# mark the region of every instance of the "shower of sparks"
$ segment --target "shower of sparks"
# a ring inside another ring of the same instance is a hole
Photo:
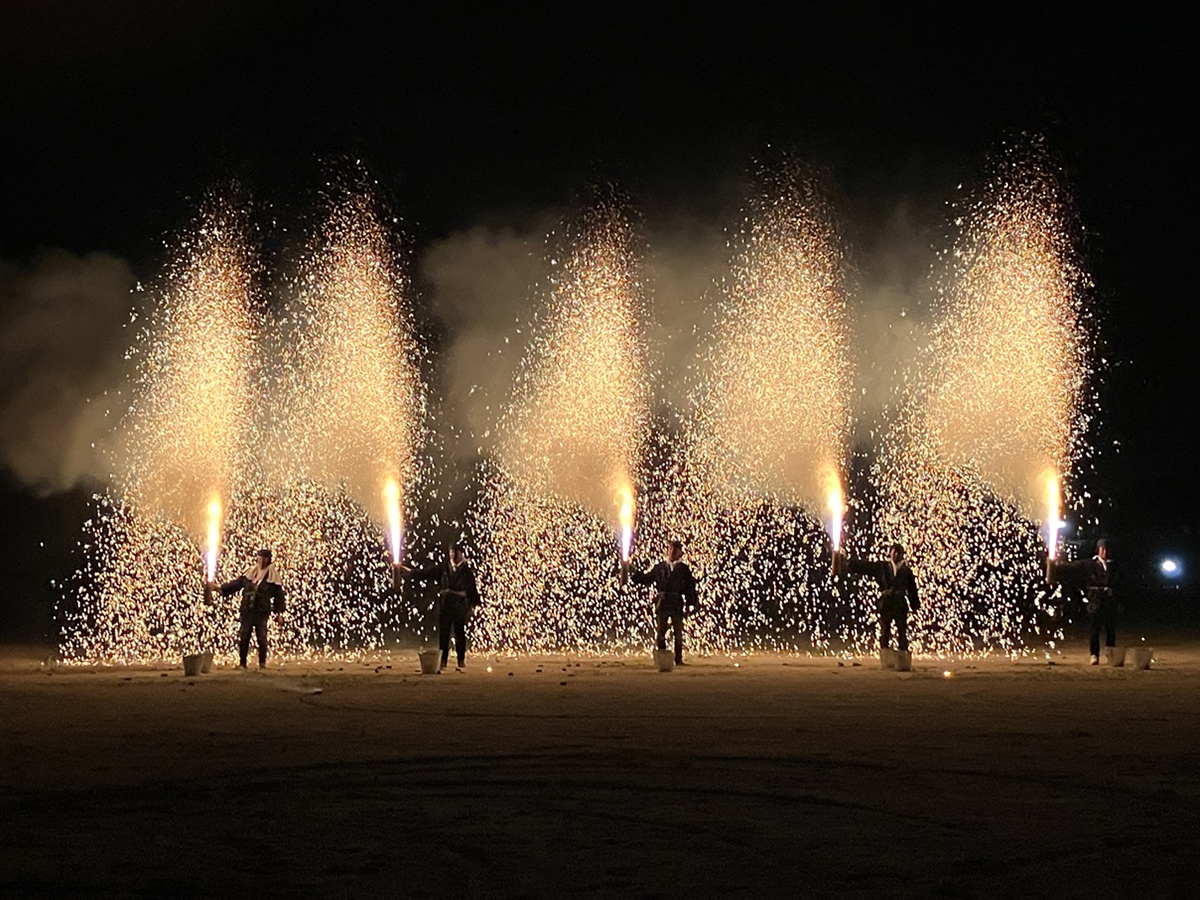
[[[1058,523],[1057,486],[1048,511],[1046,473],[1069,473],[1074,463],[1089,452],[1085,440],[1089,412],[1084,393],[1090,377],[1090,345],[1082,303],[1089,281],[1076,256],[1070,206],[1046,152],[1037,143],[1007,152],[985,190],[955,220],[961,230],[940,288],[941,316],[875,465],[882,502],[877,524],[878,553],[892,540],[906,544],[923,588],[923,612],[911,632],[915,650],[957,653],[985,650],[1019,653],[1042,636],[1045,593],[1038,561],[1041,541],[1032,519],[1047,511],[1046,533],[1052,544]]]
[[[623,543],[632,540],[635,486],[648,427],[646,365],[637,323],[641,306],[632,228],[618,204],[603,201],[592,208],[567,232],[565,252],[553,265],[549,294],[515,384],[513,399],[501,422],[502,437],[495,460],[484,469],[480,503],[473,518],[481,550],[480,578],[487,605],[475,628],[480,644],[489,648],[534,651],[599,648],[645,643],[647,622],[631,596],[620,592],[612,553],[614,529]]]
[[[181,241],[180,261],[167,272],[155,321],[140,334],[141,376],[122,428],[120,467],[126,477],[110,494],[97,497],[96,516],[86,525],[77,594],[68,606],[63,656],[74,661],[133,663],[163,660],[207,648],[228,659],[235,652],[238,596],[204,605],[202,578],[231,581],[252,564],[258,548],[270,547],[287,600],[288,615],[270,626],[273,658],[347,654],[378,648],[404,612],[388,594],[404,501],[429,461],[419,458],[424,434],[425,399],[400,266],[388,233],[368,197],[348,194],[333,209],[280,313],[267,318],[252,292],[255,264],[247,240],[246,217],[213,203],[194,232]]]
[[[752,647],[792,650],[806,640],[828,648],[832,591],[822,517],[828,510],[831,536],[838,542],[844,510],[839,469],[848,456],[850,379],[847,311],[843,288],[843,252],[832,209],[816,178],[792,163],[764,176],[763,188],[750,207],[735,245],[736,253],[712,348],[701,362],[700,383],[694,395],[694,416],[682,439],[684,459],[676,466],[675,508],[662,511],[667,529],[684,537],[693,568],[703,572],[701,613],[692,627],[700,646],[722,651]]]
[[[174,262],[168,269],[150,324],[140,332],[134,353],[140,362],[137,388],[121,424],[115,482],[108,496],[98,498],[97,514],[85,526],[85,563],[73,602],[65,608],[64,656],[69,659],[130,662],[195,650],[209,626],[201,606],[205,580],[216,576],[222,498],[231,498],[247,476],[247,452],[253,440],[252,382],[258,347],[252,303],[255,262],[249,246],[246,216],[217,200],[207,201],[194,230],[179,241]]]

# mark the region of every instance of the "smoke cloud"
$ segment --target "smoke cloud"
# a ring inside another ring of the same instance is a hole
[[[0,262],[0,463],[22,482],[41,493],[67,489],[79,483],[106,478],[107,466],[96,449],[109,429],[103,397],[121,387],[128,369],[124,356],[131,338],[126,326],[131,308],[130,291],[136,280],[127,262],[99,252],[81,256],[53,249],[28,265]]]

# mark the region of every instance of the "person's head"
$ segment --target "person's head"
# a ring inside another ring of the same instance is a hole
[[[673,563],[681,559],[683,555],[683,546],[681,541],[672,539],[667,542],[666,549],[666,557],[669,562]]]
[[[1101,539],[1097,542],[1096,549],[1096,556],[1102,560],[1108,560],[1109,556],[1109,551],[1107,539]]]
[[[259,566],[264,569],[270,566],[272,562],[272,551],[268,548],[263,548],[258,551],[257,560]]]
[[[905,558],[905,550],[902,544],[898,543],[893,543],[891,547],[890,554],[891,561],[896,565],[899,565]]]
[[[457,567],[465,560],[466,553],[464,544],[461,542],[453,542],[449,548],[449,557],[451,564]]]

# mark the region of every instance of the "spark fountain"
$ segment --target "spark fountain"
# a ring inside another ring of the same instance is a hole
[[[304,260],[291,297],[277,316],[267,320],[252,290],[256,263],[249,250],[247,216],[215,201],[207,205],[195,230],[180,241],[179,260],[168,270],[152,322],[139,335],[140,372],[128,414],[121,420],[118,459],[123,477],[99,502],[82,544],[87,556],[66,619],[64,658],[91,662],[151,662],[196,651],[196,642],[226,658],[234,652],[238,598],[216,601],[208,584],[238,576],[259,547],[271,547],[289,605],[286,619],[272,624],[272,655],[288,657],[353,653],[381,646],[399,600],[387,596],[402,549],[402,515],[427,461],[419,457],[424,435],[425,399],[400,264],[383,221],[367,195],[347,192],[332,204],[327,221]]]
[[[700,644],[713,649],[793,648],[804,632],[820,647],[827,643],[828,563],[820,512],[828,508],[830,539],[839,546],[845,507],[839,470],[848,453],[850,375],[847,314],[842,285],[842,250],[831,206],[814,175],[791,163],[764,175],[762,188],[748,210],[718,322],[716,340],[702,364],[700,384],[694,395],[694,418],[684,438],[685,455],[678,492],[684,499],[679,511],[665,514],[675,532],[686,536],[696,568],[706,573],[704,609],[695,626]]]
[[[648,425],[646,363],[637,324],[641,307],[632,227],[617,203],[601,202],[569,228],[529,350],[519,370],[512,400],[501,421],[502,438],[496,457],[485,469],[480,502],[472,518],[481,550],[480,581],[489,600],[477,632],[480,645],[494,649],[536,651],[644,646],[649,626],[630,596],[619,591],[619,574],[627,567],[632,549],[637,477]],[[614,566],[614,530],[621,564]]]
[[[311,647],[324,652],[345,648],[372,649],[382,645],[390,619],[409,612],[398,605],[396,569],[402,558],[402,523],[426,461],[420,457],[426,430],[426,399],[419,369],[423,351],[415,340],[402,263],[375,199],[365,190],[338,189],[328,202],[327,218],[306,255],[285,318],[293,324],[277,353],[283,361],[279,396],[282,408],[274,412],[278,450],[268,472],[280,502],[265,532],[286,549],[285,560],[302,613],[290,621],[289,647],[297,654]]]
[[[876,532],[881,551],[893,539],[906,545],[922,582],[924,610],[912,639],[916,650],[960,654],[989,649],[1018,654],[1032,638],[1046,640],[1039,614],[1045,597],[1038,531],[1032,520],[1046,512],[1045,533],[1051,552],[1056,552],[1060,496],[1059,477],[1090,451],[1085,439],[1090,414],[1085,393],[1092,370],[1082,297],[1090,282],[1076,254],[1071,206],[1047,153],[1037,142],[1007,151],[984,190],[966,203],[955,223],[961,230],[949,256],[949,268],[939,288],[940,314],[914,380],[897,407],[898,417],[874,468],[882,493]]]
[[[217,199],[206,201],[195,228],[179,240],[147,325],[141,329],[132,355],[138,360],[137,384],[122,422],[114,460],[116,480],[108,493],[97,496],[97,511],[85,528],[84,546],[88,553],[72,604],[65,608],[64,657],[100,662],[133,662],[181,655],[213,646],[216,625],[200,604],[218,571],[223,498],[234,496],[246,477],[247,450],[251,441],[253,364],[257,357],[253,289],[256,264],[248,240],[248,224],[243,213]]]

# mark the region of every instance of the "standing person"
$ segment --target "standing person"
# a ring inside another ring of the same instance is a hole
[[[675,665],[683,665],[682,650],[684,617],[690,611],[694,611],[698,606],[696,580],[687,564],[682,561],[683,545],[679,540],[671,540],[667,543],[665,560],[660,562],[647,572],[630,572],[630,578],[636,585],[654,585],[656,590],[654,600],[656,616],[656,646],[658,650],[666,650],[665,638],[669,620],[673,629]]]
[[[903,653],[908,651],[907,618],[909,605],[914,615],[920,607],[915,577],[905,557],[904,547],[897,542],[891,545],[888,561],[878,561],[851,559],[839,550],[835,554],[835,573],[839,570],[874,578],[880,589],[878,608],[880,620],[880,649],[890,648],[892,625],[896,626],[898,650]]]
[[[439,599],[438,628],[442,668],[447,667],[451,632],[454,636],[458,670],[464,669],[467,646],[465,628],[468,617],[481,602],[477,589],[475,576],[471,566],[467,563],[464,545],[458,541],[450,546],[447,560],[423,569],[413,569],[405,565],[399,567],[400,573],[424,580],[436,580],[439,585],[438,595]]]
[[[1089,649],[1091,665],[1099,665],[1100,639],[1101,629],[1105,634],[1105,646],[1110,648],[1116,646],[1116,629],[1117,607],[1112,588],[1115,579],[1107,541],[1103,538],[1097,541],[1095,554],[1091,559],[1052,564],[1050,571],[1083,583],[1089,622]]]
[[[259,551],[254,564],[241,576],[233,581],[220,585],[220,593],[224,597],[241,590],[239,645],[240,668],[246,668],[251,630],[255,633],[260,669],[265,668],[268,650],[267,635],[267,625],[272,612],[280,619],[285,608],[284,594],[277,580],[272,561],[272,550],[265,548]]]

